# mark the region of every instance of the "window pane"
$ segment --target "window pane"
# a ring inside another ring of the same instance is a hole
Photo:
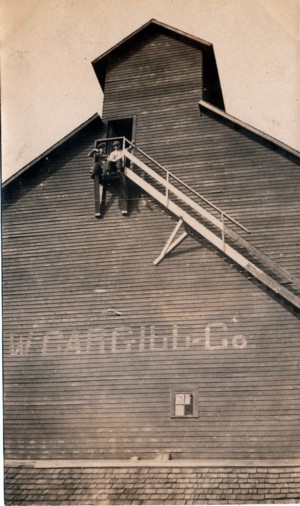
[[[185,394],[176,394],[176,396],[175,401],[176,405],[182,405],[184,404]]]
[[[183,405],[176,405],[175,408],[175,416],[184,416],[185,412],[185,406]]]
[[[187,404],[193,404],[193,395],[189,394],[185,394],[185,399],[184,403]]]
[[[184,407],[184,415],[186,416],[193,415],[193,406],[190,404],[186,405]]]

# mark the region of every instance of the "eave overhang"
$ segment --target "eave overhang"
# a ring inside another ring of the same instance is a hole
[[[254,127],[225,112],[225,111],[219,108],[204,100],[200,100],[199,103],[200,112],[202,112],[214,117],[217,119],[225,121],[225,123],[230,124],[242,130],[251,134],[258,139],[265,141],[269,143],[274,147],[279,148],[288,154],[299,159],[300,161],[300,152],[293,148]]]

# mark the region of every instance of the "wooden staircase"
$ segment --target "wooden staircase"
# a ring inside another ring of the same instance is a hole
[[[181,180],[135,145],[123,137],[124,158],[125,172],[128,179],[132,181],[156,200],[166,209],[180,219],[160,255],[154,261],[154,265],[158,265],[164,258],[169,253],[188,236],[190,230],[198,233],[229,258],[271,290],[280,296],[298,310],[300,309],[300,297],[284,285],[300,286],[299,282],[286,270],[275,262],[238,233],[225,224],[225,220],[247,233],[250,231],[228,214],[220,209]],[[178,231],[183,225],[186,230],[175,240]],[[130,151],[134,148],[134,154]]]

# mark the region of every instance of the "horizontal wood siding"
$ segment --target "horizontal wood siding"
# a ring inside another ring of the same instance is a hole
[[[202,64],[203,56],[200,50],[163,34],[156,34],[140,43],[131,53],[127,53],[108,69],[106,75],[103,111],[103,119],[136,115],[137,119],[136,130],[136,143],[154,156],[165,162],[165,157],[185,150],[186,138],[192,134],[197,135],[199,112],[197,102],[203,95],[203,77]]]
[[[105,118],[136,115],[136,143],[151,156],[185,182],[237,219],[252,232],[245,237],[295,275],[300,276],[300,232],[299,193],[300,189],[299,160],[292,160],[284,155],[282,151],[238,127],[216,119],[213,114],[200,112],[196,105],[197,98],[203,96],[203,84],[202,51],[163,34],[157,34],[136,47],[113,64],[107,72],[103,113]]]
[[[169,452],[176,458],[299,458],[300,416],[300,327],[298,318],[202,241],[189,238],[156,268],[153,263],[173,229],[175,221],[150,199],[131,187],[129,216],[123,217],[119,211],[117,189],[109,189],[105,216],[100,221],[94,218],[93,184],[88,175],[90,160],[87,155],[100,131],[96,128],[47,161],[47,170],[39,170],[7,195],[4,204],[3,227],[5,450],[7,458],[125,458],[137,455],[142,458],[154,458],[159,452]],[[111,70],[106,79],[105,117],[137,115],[137,143],[191,184],[229,211],[251,229],[256,244],[279,258],[283,265],[299,276],[299,169],[288,159],[208,116],[199,116],[197,102],[201,95],[201,52],[165,36],[156,36]],[[196,389],[198,396],[198,418],[180,419],[171,417],[171,392],[175,389]],[[171,87],[155,85],[160,76],[166,80],[166,72],[171,78]],[[142,100],[143,89],[147,91],[147,101]],[[131,65],[140,72],[137,80]],[[164,88],[168,96],[156,94]],[[117,78],[122,70],[124,80]]]

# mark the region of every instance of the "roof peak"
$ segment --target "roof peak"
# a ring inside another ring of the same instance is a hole
[[[145,40],[145,35],[149,36],[161,33],[178,40],[183,43],[190,45],[202,51],[204,59],[203,67],[204,81],[204,93],[207,100],[224,110],[224,104],[219,77],[212,44],[204,40],[173,27],[155,19],[151,19],[146,23],[130,34],[104,53],[91,62],[101,87],[104,92],[105,82],[106,70],[109,65],[114,64],[118,61],[120,55],[129,54],[133,47]]]
[[[197,44],[208,47],[212,47],[212,44],[200,38],[187,33],[172,26],[164,23],[153,18],[148,21],[132,32],[127,36],[120,41],[111,48],[98,57],[91,62],[93,66],[110,54],[125,44],[130,40],[139,35],[140,33],[153,25],[171,33],[176,34],[181,37],[192,41]]]

